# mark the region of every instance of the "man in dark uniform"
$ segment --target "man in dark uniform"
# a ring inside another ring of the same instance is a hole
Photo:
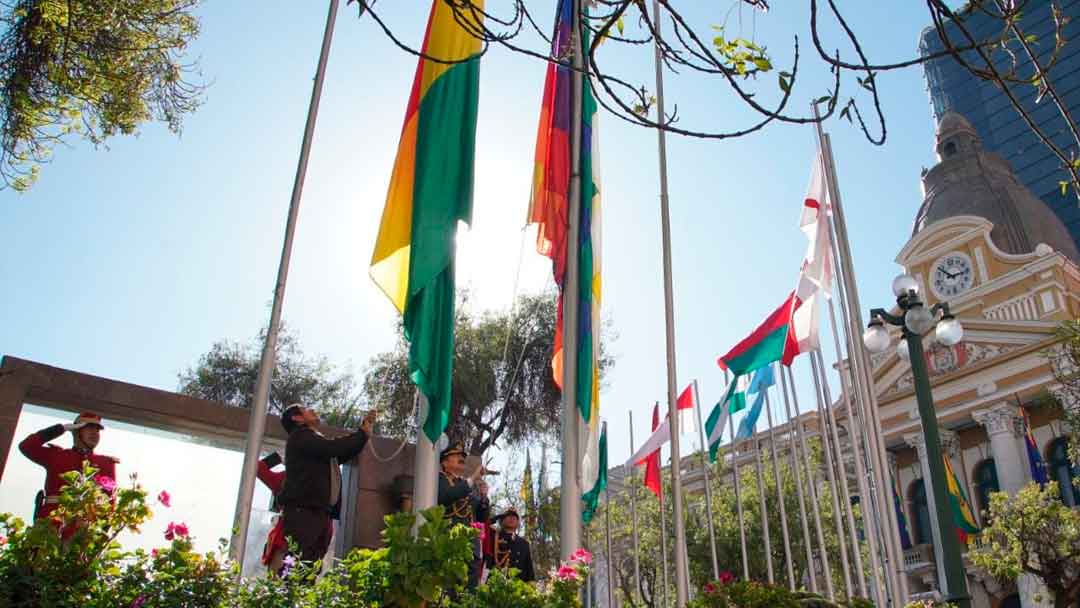
[[[486,522],[490,516],[490,508],[485,485],[481,482],[485,468],[481,465],[469,476],[465,478],[466,454],[461,444],[455,444],[443,450],[440,454],[441,473],[439,477],[438,496],[438,504],[443,506],[448,518],[455,524],[470,526],[476,522]],[[481,550],[481,542],[479,538],[474,541],[473,558],[469,565],[469,573],[468,588],[473,589],[479,584],[482,572],[483,560]]]
[[[65,483],[61,476],[72,471],[82,472],[83,464],[89,462],[98,470],[97,475],[115,480],[115,466],[119,461],[112,457],[93,452],[100,442],[100,432],[104,429],[101,417],[91,412],[84,412],[75,418],[74,423],[53,425],[30,435],[20,442],[19,447],[24,456],[47,469],[44,492],[39,494],[40,499],[35,506],[34,519],[49,518],[57,506],[60,492]],[[65,431],[73,434],[73,446],[70,450],[46,443],[61,436]],[[64,530],[65,538],[74,532],[74,528]]]
[[[499,526],[499,530],[494,541],[493,553],[488,562],[489,568],[505,570],[509,568],[517,569],[517,578],[525,582],[536,581],[529,543],[517,533],[520,523],[520,518],[516,510],[511,507],[496,518]]]
[[[316,411],[294,403],[282,413],[281,422],[288,435],[285,460],[286,472],[277,500],[282,509],[282,530],[286,539],[292,540],[299,549],[299,559],[312,562],[323,560],[331,540],[331,516],[340,508],[341,490],[340,463],[356,457],[365,447],[372,430],[376,414],[375,409],[368,413],[355,433],[336,439],[328,439],[317,430],[319,419]]]

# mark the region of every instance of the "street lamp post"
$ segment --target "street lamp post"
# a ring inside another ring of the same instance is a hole
[[[871,353],[880,353],[889,348],[891,340],[885,324],[900,327],[907,347],[924,439],[937,522],[940,531],[941,557],[945,578],[945,600],[954,603],[960,608],[970,608],[970,596],[968,592],[960,545],[950,511],[944,465],[936,413],[922,343],[922,335],[935,328],[935,340],[945,346],[955,346],[963,338],[963,326],[950,314],[948,303],[942,302],[928,308],[920,299],[918,281],[906,274],[896,278],[892,285],[901,314],[893,315],[883,309],[872,309],[868,327],[863,336],[864,345]]]

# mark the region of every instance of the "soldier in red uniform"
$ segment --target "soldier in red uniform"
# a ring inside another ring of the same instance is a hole
[[[104,429],[101,417],[91,412],[84,412],[75,418],[72,424],[56,424],[32,434],[19,443],[19,448],[23,455],[46,469],[46,475],[43,498],[35,509],[34,519],[49,518],[57,505],[60,491],[65,483],[61,476],[72,471],[81,471],[85,462],[89,462],[98,470],[97,474],[115,480],[115,466],[119,461],[113,457],[95,453],[94,450],[100,442],[100,432]],[[46,443],[61,436],[65,432],[71,432],[73,436],[73,448],[63,448]],[[64,531],[66,536],[75,530]]]

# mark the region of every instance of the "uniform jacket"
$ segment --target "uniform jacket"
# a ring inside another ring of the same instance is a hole
[[[98,474],[115,479],[115,469],[116,459],[112,457],[72,448],[63,448],[46,443],[64,434],[63,425],[57,424],[32,434],[19,443],[19,448],[24,456],[47,469],[44,490],[47,500],[57,497],[65,483],[61,476],[65,473],[82,470],[84,463],[89,462],[98,470]],[[38,513],[38,517],[48,517],[57,506],[54,502],[47,502]]]
[[[438,497],[438,504],[444,507],[447,516],[452,522],[465,525],[470,525],[475,522],[487,522],[490,517],[490,504],[488,498],[474,492],[465,479],[451,476],[442,471],[439,476]]]
[[[331,461],[339,463],[347,461],[358,455],[366,445],[369,436],[361,429],[349,435],[335,439],[326,438],[313,429],[303,427],[292,430],[287,441],[285,458],[286,474],[277,502],[284,507],[302,507],[314,509],[325,509],[329,512],[337,510],[341,495],[334,505],[330,505],[331,479],[331,466],[339,466]]]
[[[518,535],[500,531],[496,537],[493,555],[487,559],[488,567],[501,569],[514,568],[518,570],[518,578],[525,582],[533,582],[535,578],[534,568],[529,544],[525,539]]]

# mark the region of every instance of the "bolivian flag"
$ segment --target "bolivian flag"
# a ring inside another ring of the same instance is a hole
[[[965,494],[953,470],[948,457],[943,455],[950,506],[958,535],[961,541],[966,543],[968,534],[977,533],[979,528]]]
[[[425,433],[434,443],[449,421],[454,338],[455,280],[454,269],[455,237],[458,221],[470,222],[471,217],[481,41],[470,33],[481,30],[483,0],[472,0],[472,6],[456,9],[447,0],[434,0],[422,48],[423,55],[439,60],[419,59],[369,274],[403,316],[404,334],[410,345],[410,376],[427,398],[430,410],[422,424]]]

